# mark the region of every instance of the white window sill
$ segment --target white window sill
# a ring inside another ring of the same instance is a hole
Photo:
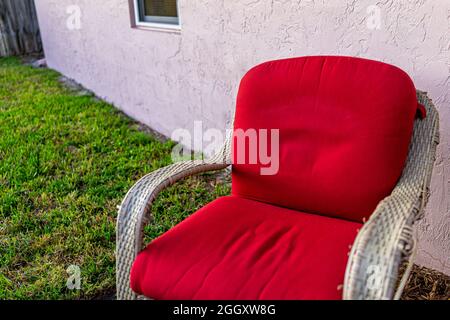
[[[166,32],[179,33],[181,32],[181,27],[180,25],[170,24],[161,23],[145,22],[137,22],[134,27],[137,29],[147,30],[158,31]]]

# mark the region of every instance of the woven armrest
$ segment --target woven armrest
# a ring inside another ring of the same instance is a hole
[[[413,231],[413,224],[422,217],[424,208],[429,197],[429,187],[436,151],[436,147],[439,141],[439,123],[438,114],[431,101],[425,93],[417,91],[418,101],[425,106],[427,114],[426,118],[422,120],[416,120],[408,157],[402,176],[391,195],[380,202],[375,211],[359,232],[351,249],[345,277],[343,298],[348,299],[393,299],[398,281],[399,269],[402,263],[411,259],[411,254],[414,246]],[[401,293],[402,287],[396,297]]]
[[[230,162],[228,155],[229,154],[227,144],[217,156],[210,160],[206,161],[199,160],[179,162],[157,170],[143,177],[131,188],[125,197],[120,207],[117,221],[116,236],[116,269],[117,299],[136,299],[137,295],[130,289],[129,278],[131,267],[137,255],[143,248],[143,229],[148,224],[151,219],[151,205],[159,193],[164,189],[181,179],[198,173],[223,169],[229,166]]]

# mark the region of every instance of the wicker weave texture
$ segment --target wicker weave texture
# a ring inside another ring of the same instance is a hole
[[[189,176],[204,172],[225,169],[231,164],[230,153],[230,144],[227,142],[220,152],[214,158],[207,160],[196,160],[180,162],[173,164],[155,171],[141,178],[129,191],[125,197],[120,207],[118,217],[116,229],[116,275],[117,299],[137,299],[136,294],[130,288],[129,277],[132,264],[137,255],[143,248],[143,229],[151,221],[151,205],[161,191],[179,180]]]
[[[406,164],[401,178],[390,196],[381,201],[372,215],[359,232],[350,252],[345,278],[343,299],[393,299],[398,278],[399,268],[402,263],[409,259],[414,248],[413,224],[422,217],[425,205],[429,196],[429,187],[437,146],[439,142],[439,121],[438,114],[430,99],[422,92],[417,92],[418,101],[426,107],[427,115],[425,119],[415,121],[413,136]]]

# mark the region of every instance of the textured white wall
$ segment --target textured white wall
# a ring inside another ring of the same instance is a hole
[[[410,74],[418,88],[429,92],[440,112],[441,126],[441,139],[432,184],[432,193],[425,218],[418,226],[420,239],[417,263],[443,271],[450,275],[450,0],[392,0],[374,1],[338,0],[265,0],[178,0],[182,28],[180,33],[130,29],[128,0],[36,0],[37,8],[46,55],[49,66],[76,80],[130,115],[168,136],[177,128],[192,128],[194,120],[203,120],[206,126],[223,129],[232,112],[237,87],[241,77],[248,68],[262,61],[286,57],[323,54],[347,55],[378,59],[401,67]],[[66,11],[70,5],[78,5],[81,10],[81,30],[71,30],[65,25],[69,16]],[[380,10],[380,28],[373,28],[373,13],[371,5],[376,5]]]

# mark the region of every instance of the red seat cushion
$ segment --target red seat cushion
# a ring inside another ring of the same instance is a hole
[[[269,165],[237,163],[235,148],[232,192],[236,195],[306,212],[317,213],[357,221],[368,218],[380,201],[391,193],[400,176],[407,156],[417,105],[415,87],[407,74],[398,68],[384,63],[357,58],[330,56],[296,58],[267,62],[253,68],[242,79],[237,99],[235,129],[279,129],[279,169],[276,175],[260,175],[260,169]]]
[[[155,299],[340,299],[342,294],[338,287],[343,281],[349,249],[361,224],[354,222],[299,212],[234,196],[220,198],[207,205],[181,223],[150,243],[137,257],[131,270],[131,287],[136,292]]]

